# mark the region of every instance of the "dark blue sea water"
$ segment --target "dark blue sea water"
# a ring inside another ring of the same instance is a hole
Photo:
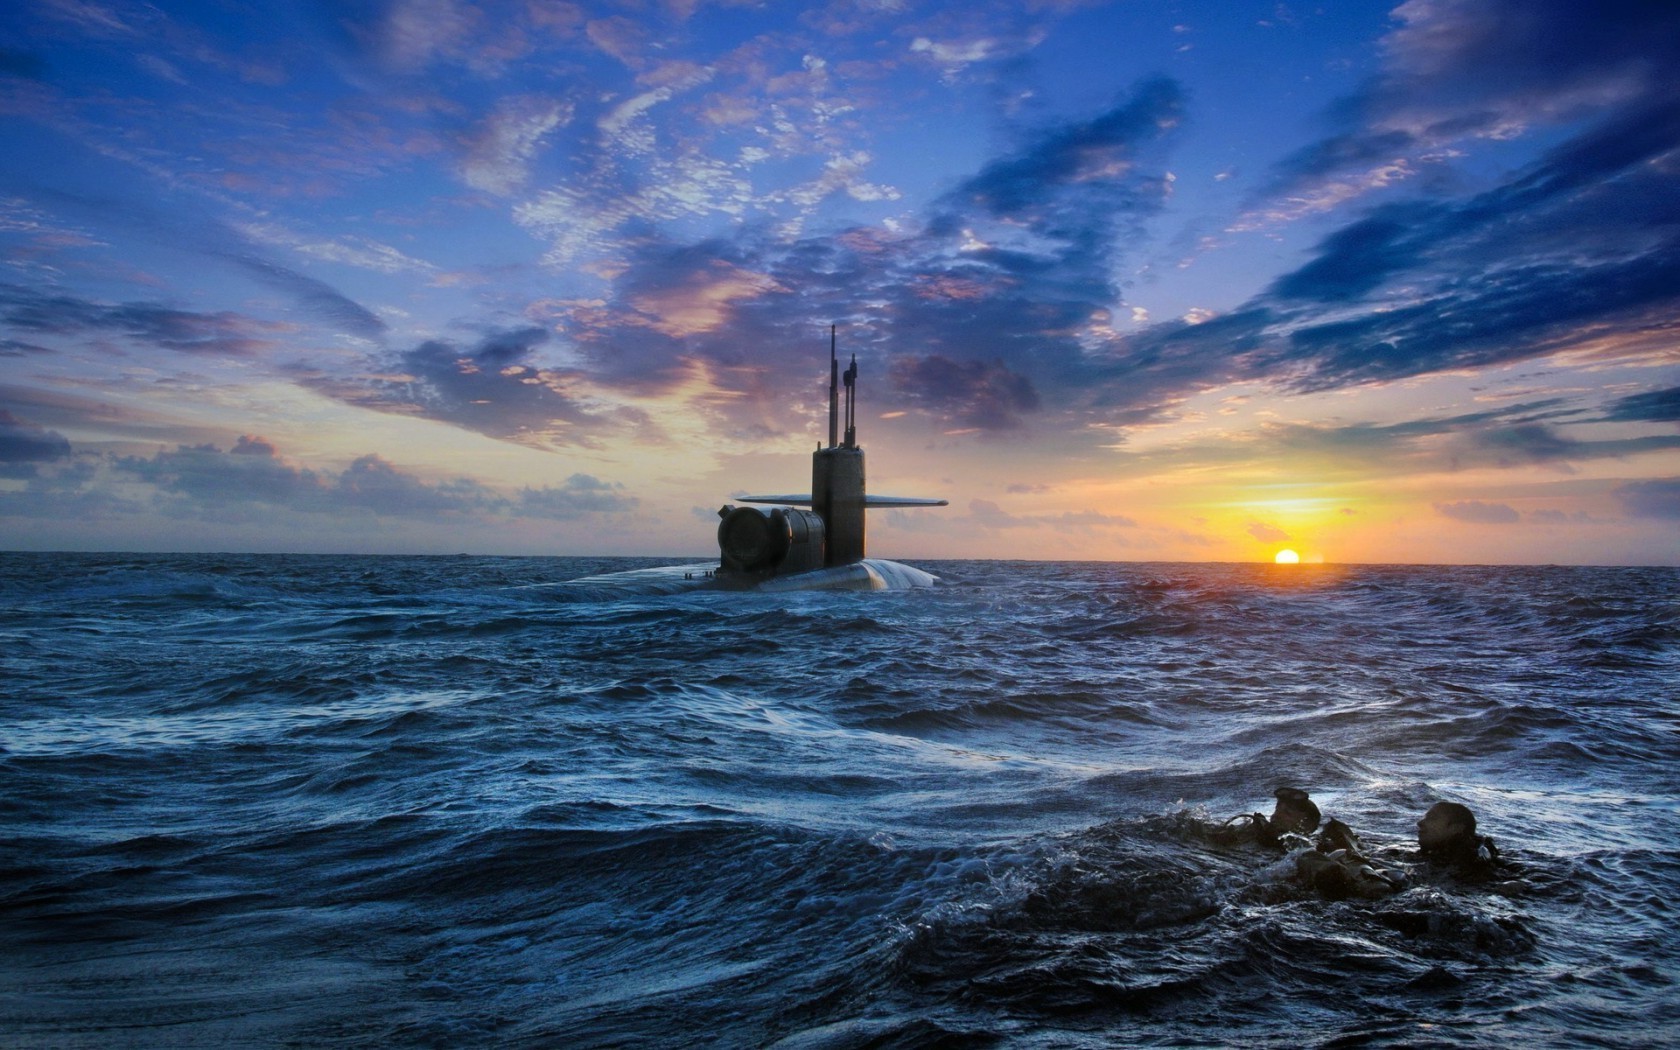
[[[1680,1030],[1680,570],[926,562],[948,585],[921,592],[589,598],[559,581],[647,562],[560,559],[0,554],[0,1045],[13,1046],[1093,1047],[1151,1045],[1659,1046]],[[1415,881],[1389,900],[1325,901],[1297,883],[1289,854],[1221,834],[1225,817],[1267,809],[1278,784],[1298,784]],[[1507,861],[1494,878],[1459,877],[1416,863],[1413,822],[1441,798],[1469,803]]]

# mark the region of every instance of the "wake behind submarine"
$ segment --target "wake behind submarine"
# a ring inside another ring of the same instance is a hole
[[[875,496],[866,494],[864,451],[856,441],[855,393],[858,371],[855,354],[844,374],[840,373],[832,326],[827,446],[813,452],[811,494],[739,497],[746,504],[773,505],[773,509],[725,504],[719,511],[718,541],[720,556],[718,564],[676,565],[590,576],[567,582],[568,587],[597,588],[613,593],[662,594],[696,590],[749,590],[765,592],[817,590],[900,590],[931,586],[940,581],[930,573],[898,562],[867,557],[865,515],[867,508],[947,506],[945,499]],[[844,385],[844,433],[840,432],[840,387]]]

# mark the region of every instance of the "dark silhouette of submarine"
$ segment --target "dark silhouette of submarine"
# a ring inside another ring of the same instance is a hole
[[[867,495],[864,451],[856,441],[855,391],[858,372],[855,354],[842,376],[831,329],[828,443],[814,451],[810,494],[747,496],[738,499],[749,506],[725,505],[719,511],[718,541],[720,554],[718,564],[665,566],[592,576],[568,582],[570,586],[596,587],[613,592],[661,594],[701,589],[776,591],[813,590],[896,590],[935,585],[938,577],[902,563],[866,556],[866,509],[945,506],[947,500]],[[840,389],[844,385],[844,431],[840,429]]]

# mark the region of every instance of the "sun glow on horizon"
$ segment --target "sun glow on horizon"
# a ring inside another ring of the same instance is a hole
[[[1274,559],[1276,564],[1284,565],[1286,564],[1291,565],[1299,563],[1300,557],[1298,553],[1291,549],[1282,549],[1277,552]]]

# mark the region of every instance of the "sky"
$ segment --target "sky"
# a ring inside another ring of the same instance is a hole
[[[10,0],[0,22],[0,549],[712,556],[719,506],[749,492],[803,492],[826,422],[829,334],[858,366],[858,429],[873,494],[946,498],[949,507],[871,511],[870,554],[894,557],[1266,562],[1288,547],[1306,562],[1680,564],[1680,3],[1645,0],[1411,0],[1405,3],[1249,3],[1242,0],[818,0],[142,2]]]

